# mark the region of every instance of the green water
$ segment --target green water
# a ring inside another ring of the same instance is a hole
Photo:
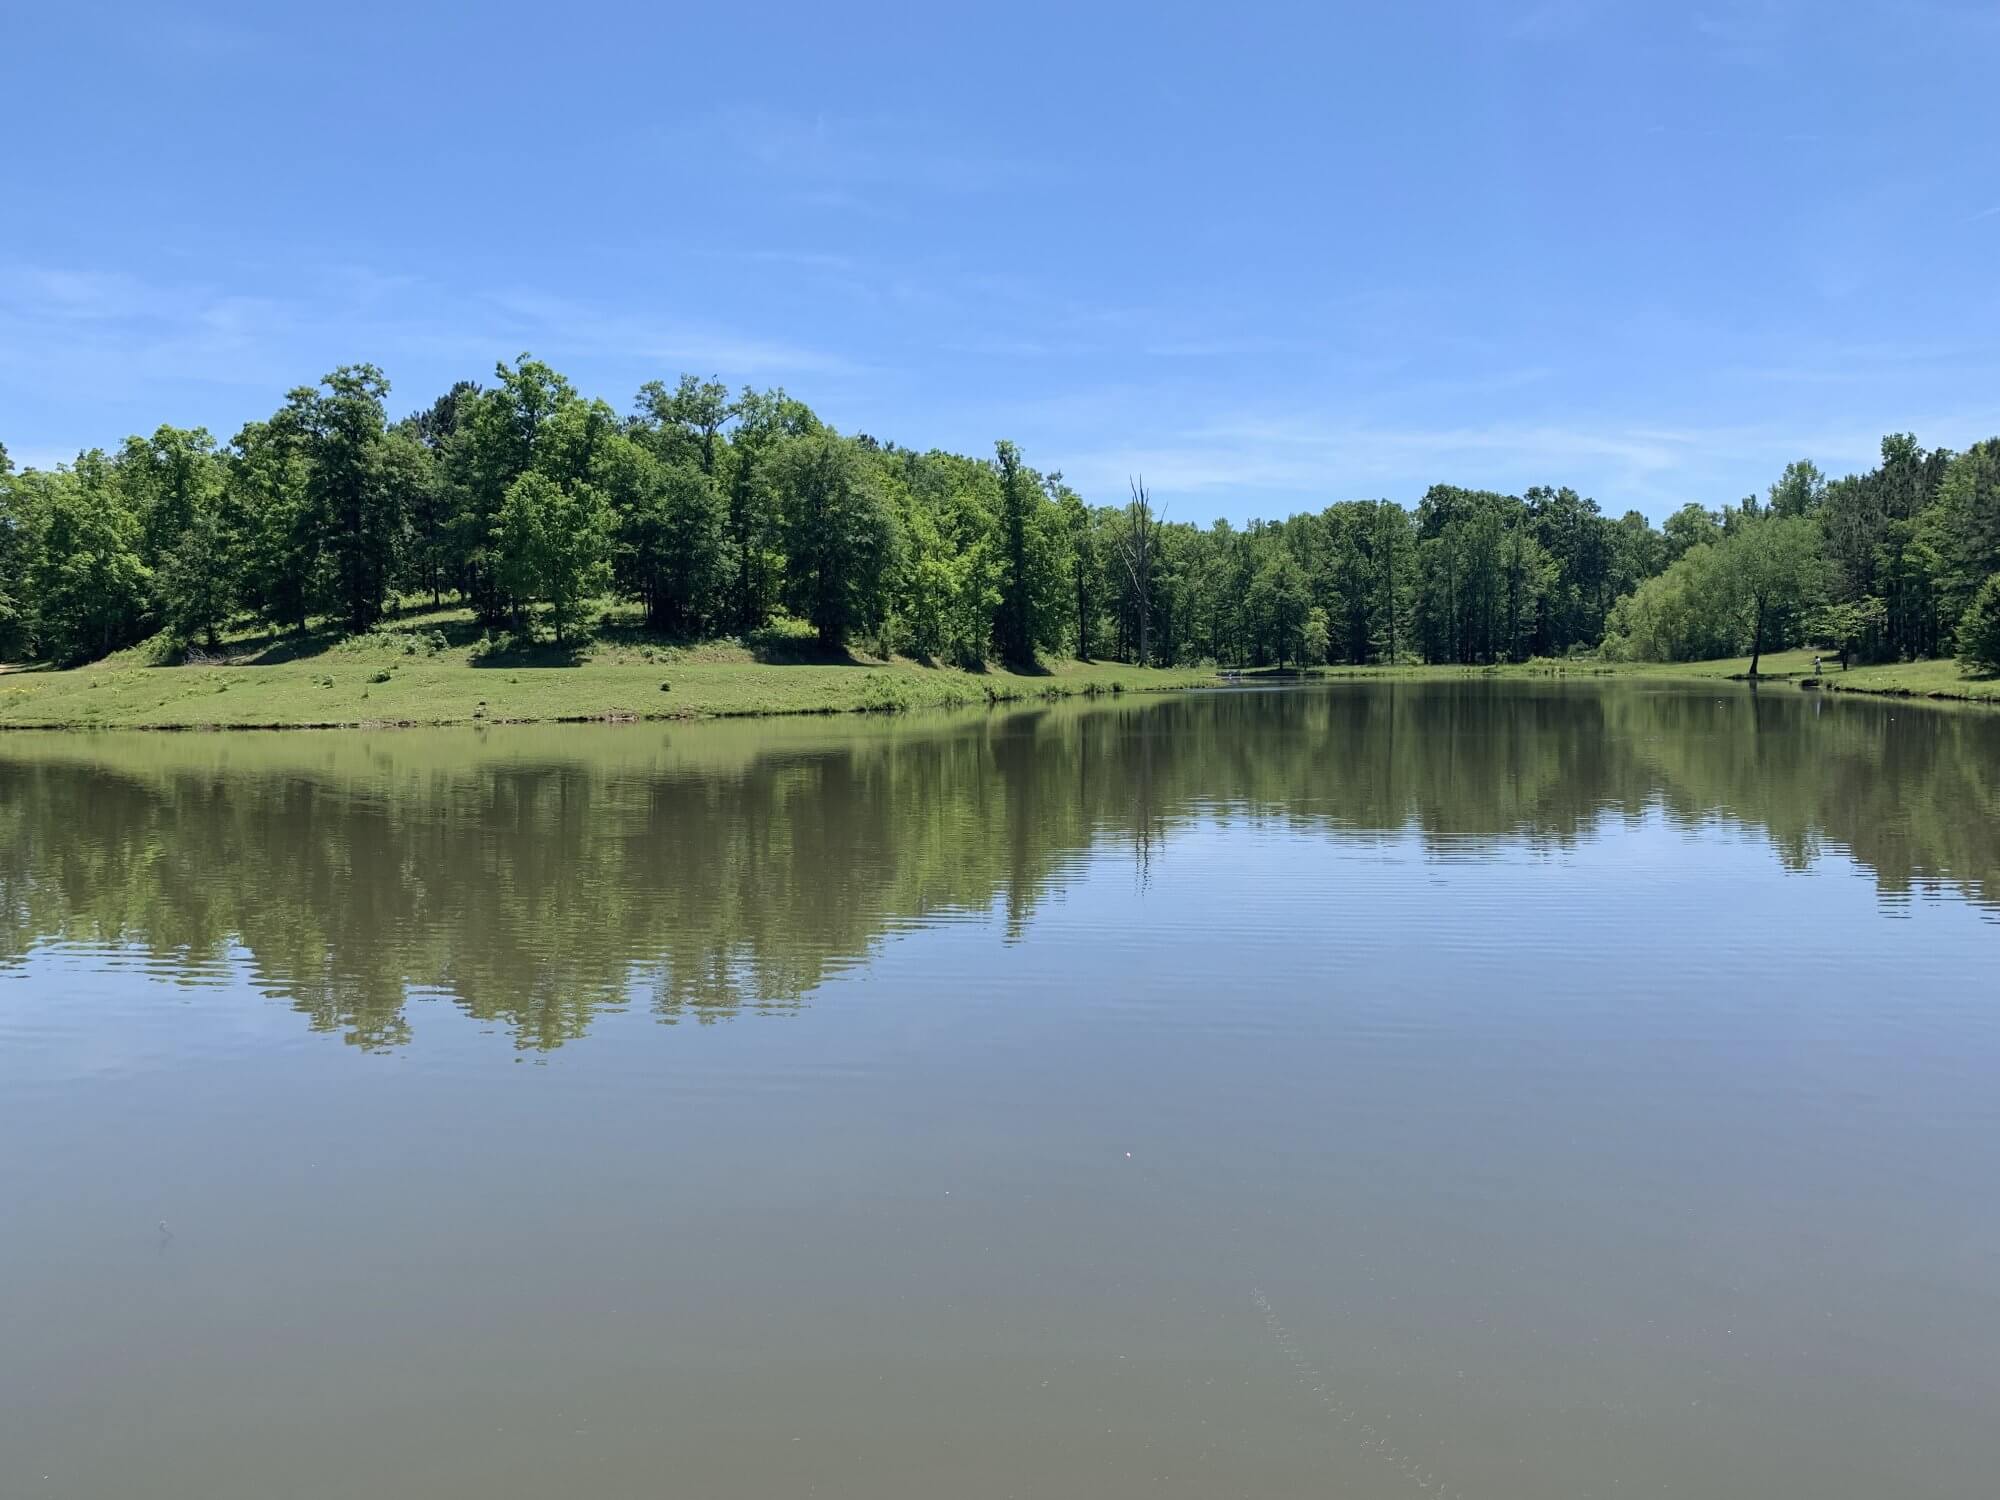
[[[2000,715],[1737,689],[1471,683],[1220,692],[965,717],[277,736],[0,737],[0,1496],[856,1496],[1986,1496],[2000,1467],[2000,1010]]]

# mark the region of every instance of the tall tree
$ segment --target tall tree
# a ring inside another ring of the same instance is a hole
[[[267,421],[247,424],[232,443],[228,461],[228,486],[233,510],[240,516],[243,553],[238,576],[244,601],[273,626],[304,633],[317,592],[321,557],[321,535],[309,493],[310,458],[300,411],[288,405]]]
[[[429,406],[400,423],[400,430],[421,445],[429,461],[420,474],[422,485],[410,495],[407,507],[403,585],[430,597],[434,606],[441,603],[445,588],[463,588],[465,581],[454,537],[454,523],[464,503],[454,481],[465,469],[460,455],[464,432],[481,388],[473,381],[459,381]]]
[[[73,468],[44,477],[33,504],[36,531],[24,591],[32,606],[43,652],[61,664],[74,664],[109,653],[136,640],[144,619],[152,578],[141,557],[144,531],[139,518],[129,507],[111,463],[100,449],[80,454]]]
[[[1969,669],[1984,673],[2000,673],[2000,572],[1996,572],[1980,586],[1958,623],[1955,631],[1960,661]]]
[[[1060,476],[1052,476],[1051,484],[1059,520],[1066,537],[1064,553],[1069,568],[1068,599],[1071,612],[1071,639],[1079,660],[1091,660],[1096,620],[1102,612],[1104,588],[1104,563],[1098,522],[1079,494],[1061,482]]]
[[[1723,545],[1724,561],[1734,576],[1748,628],[1751,655],[1750,676],[1757,676],[1762,653],[1784,640],[1788,631],[1824,596],[1826,571],[1820,535],[1813,522],[1801,518],[1773,516],[1743,528]]]
[[[696,464],[685,460],[661,464],[636,447],[631,458],[619,454],[606,460],[604,486],[613,501],[620,572],[628,592],[643,601],[650,625],[667,631],[690,632],[719,618],[723,607],[722,591],[727,577],[726,505],[713,479]]]
[[[307,498],[327,562],[328,603],[352,631],[366,630],[382,616],[395,568],[403,518],[403,487],[413,475],[409,466],[385,452],[386,431],[384,403],[389,383],[374,365],[343,366],[323,378],[319,387],[299,388],[289,398],[307,449]]]
[[[787,439],[767,458],[782,520],[786,606],[814,626],[822,649],[839,650],[850,632],[879,624],[883,614],[883,584],[894,557],[896,542],[893,520],[875,479],[853,443],[825,429]]]
[[[1125,525],[1119,540],[1119,550],[1136,612],[1137,626],[1138,665],[1151,665],[1152,588],[1158,541],[1158,523],[1151,508],[1149,494],[1143,480],[1130,480],[1131,495],[1125,514]]]
[[[194,511],[153,571],[162,622],[175,642],[186,644],[199,640],[214,647],[222,629],[236,613],[239,594],[238,552],[234,535],[227,529],[219,506],[209,505]]]
[[[1015,663],[1031,662],[1034,652],[1035,583],[1030,556],[1035,541],[1037,505],[1043,498],[1039,485],[1023,466],[1019,451],[1013,443],[1003,440],[996,444],[996,466],[1000,479],[1000,599],[995,618],[994,636],[1002,658]]]
[[[1711,544],[1721,539],[1721,525],[1714,513],[1696,502],[1691,502],[1676,510],[1667,518],[1662,527],[1664,560],[1669,564],[1683,556],[1695,546]]]
[[[1795,518],[1812,516],[1825,498],[1827,481],[1817,466],[1810,461],[1802,459],[1788,465],[1779,479],[1769,488],[1769,510],[1777,516]]]
[[[731,608],[737,628],[750,631],[763,625],[776,601],[784,563],[782,539],[786,525],[780,489],[767,469],[769,461],[788,439],[819,433],[821,425],[810,409],[780,389],[758,392],[745,387],[728,414],[735,424],[731,436],[731,461],[728,488],[730,550],[736,569]]]
[[[496,364],[496,385],[460,403],[463,439],[454,446],[448,472],[459,506],[452,528],[452,544],[474,604],[483,620],[496,625],[506,620],[512,603],[503,584],[497,548],[498,517],[514,482],[535,465],[545,426],[565,407],[579,399],[568,381],[546,364],[525,353],[512,365]]]
[[[1306,625],[1313,607],[1304,571],[1288,552],[1279,551],[1264,564],[1252,585],[1247,603],[1260,639],[1277,665],[1283,667],[1288,662],[1304,665]]]
[[[684,459],[695,463],[708,478],[716,480],[724,450],[720,435],[734,415],[726,386],[718,380],[699,381],[695,376],[683,374],[671,392],[661,381],[650,381],[640,389],[637,405],[640,415],[662,438],[663,449],[658,455],[664,459]]]
[[[585,481],[564,486],[537,469],[528,471],[510,486],[493,530],[500,585],[514,600],[543,600],[547,605],[556,644],[566,646],[588,602],[610,582],[608,510],[596,489]]]
[[[1939,589],[1941,609],[1947,618],[1956,622],[1991,576],[2000,570],[2000,437],[1979,442],[1950,462],[1937,488],[1936,502],[1924,535],[1934,548],[1932,572]]]

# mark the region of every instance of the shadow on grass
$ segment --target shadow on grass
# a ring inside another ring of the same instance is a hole
[[[476,668],[556,669],[577,667],[584,664],[587,643],[571,642],[560,645],[551,640],[529,640],[515,638],[494,646],[470,659],[470,665]]]
[[[1004,670],[1018,676],[1029,677],[1047,677],[1055,675],[1051,668],[1036,658],[1031,658],[1025,661],[1003,661],[997,664]],[[983,662],[978,670],[983,671],[988,670]]]
[[[882,665],[858,657],[845,646],[830,648],[823,645],[814,631],[795,622],[780,622],[743,633],[739,639],[741,644],[758,663],[857,667]]]
[[[324,654],[348,637],[344,630],[322,629],[299,634],[277,635],[266,638],[266,643],[251,655],[233,654],[233,658],[238,664],[252,666],[272,666],[316,658]]]

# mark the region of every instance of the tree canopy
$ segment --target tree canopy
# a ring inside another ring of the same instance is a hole
[[[343,365],[220,445],[204,430],[166,427],[50,469],[16,470],[0,448],[0,657],[79,663],[157,635],[170,651],[206,647],[251,621],[278,631],[367,630],[399,607],[456,599],[491,630],[550,631],[564,643],[587,631],[608,594],[633,602],[650,630],[681,639],[756,631],[789,612],[830,651],[861,635],[878,648],[960,665],[1064,653],[1166,664],[1487,663],[1592,653],[1665,660],[1766,651],[1810,639],[1864,659],[1957,654],[1987,580],[2000,572],[2000,438],[1955,455],[1891,434],[1871,472],[1829,479],[1807,459],[1788,464],[1759,501],[1677,507],[1658,525],[1554,484],[1515,494],[1439,483],[1410,508],[1387,499],[1347,499],[1278,519],[1201,526],[1165,515],[1136,475],[1123,504],[1095,504],[1004,439],[985,457],[924,450],[836,430],[784,389],[731,391],[697,375],[645,382],[624,415],[526,353],[391,420],[389,380],[372,364]]]

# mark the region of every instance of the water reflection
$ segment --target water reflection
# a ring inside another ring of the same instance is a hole
[[[666,1021],[793,1005],[898,929],[1000,911],[1014,934],[1089,850],[1128,845],[1143,864],[1204,818],[1280,820],[1339,849],[1343,841],[1417,833],[1428,859],[1495,858],[1594,838],[1648,816],[1686,827],[1733,824],[1762,834],[1786,869],[1804,869],[1829,852],[1852,855],[1891,902],[1932,886],[1989,909],[2000,900],[2000,717],[1803,695],[1582,686],[1465,683],[1204,694],[943,720],[198,738],[10,736],[0,740],[0,965],[56,942],[119,950],[178,980],[201,981],[244,964],[257,986],[363,1048],[406,1041],[408,996],[433,990],[535,1049],[581,1036],[602,1009],[644,1003]]]

